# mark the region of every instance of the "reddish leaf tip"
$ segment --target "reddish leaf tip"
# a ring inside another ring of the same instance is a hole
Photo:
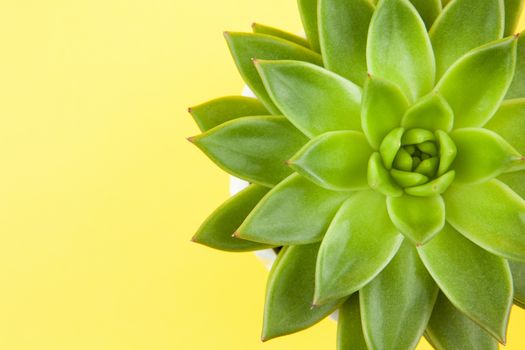
[[[514,36],[517,40],[520,36],[522,34],[519,32],[517,33],[515,33]]]
[[[234,238],[238,238],[240,237],[240,233],[241,232],[237,231],[233,233],[232,236]]]
[[[191,136],[193,137],[187,137],[186,139],[191,143],[195,143],[195,140],[196,136]]]
[[[191,114],[193,110],[193,107],[188,107],[187,109],[188,113],[190,113]]]
[[[230,32],[226,31],[223,32],[224,37],[228,39],[230,35]]]
[[[198,241],[196,236],[193,236],[190,240],[190,242],[195,243],[199,242]]]
[[[251,25],[252,29],[256,27],[257,25],[256,21],[255,23],[254,21]]]

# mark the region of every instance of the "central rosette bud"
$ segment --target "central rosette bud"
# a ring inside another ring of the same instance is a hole
[[[424,197],[437,195],[444,192],[452,182],[455,175],[454,171],[448,171],[455,158],[457,151],[452,139],[444,131],[438,130],[434,131],[417,128],[406,130],[402,128],[397,128],[388,133],[381,143],[379,151],[372,155],[369,162],[368,179],[370,187],[389,196],[400,196],[405,192],[411,195]]]

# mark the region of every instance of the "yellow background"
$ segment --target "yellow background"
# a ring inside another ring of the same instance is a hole
[[[327,321],[303,333],[261,344],[259,340],[266,271],[252,254],[226,254],[189,243],[189,239],[205,216],[227,197],[228,177],[183,139],[198,132],[185,110],[189,106],[218,96],[238,93],[243,85],[230,58],[222,36],[222,30],[248,30],[253,19],[296,32],[301,29],[294,0],[34,0],[0,0],[0,350],[213,349],[335,349],[335,323]],[[524,349],[525,312],[514,308],[508,349]]]

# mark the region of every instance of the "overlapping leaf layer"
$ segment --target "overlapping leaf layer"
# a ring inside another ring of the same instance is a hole
[[[424,335],[436,349],[497,349],[499,343],[504,343],[511,304],[525,307],[525,295],[525,42],[514,32],[523,4],[523,0],[298,0],[307,39],[270,27],[255,23],[252,33],[226,33],[227,41],[239,71],[257,98],[229,97],[217,99],[189,109],[203,133],[189,139],[224,170],[251,183],[248,188],[227,201],[208,218],[192,240],[226,251],[246,251],[282,247],[268,281],[263,336],[264,341],[310,327],[339,307],[338,349],[412,350]]]

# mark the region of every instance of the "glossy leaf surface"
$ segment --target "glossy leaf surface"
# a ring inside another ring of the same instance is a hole
[[[209,130],[228,121],[242,117],[249,116],[260,116],[270,114],[261,102],[256,99],[242,96],[229,96],[212,100],[189,109],[189,111],[202,132]]]
[[[238,236],[246,239],[274,245],[291,245],[313,243],[322,239],[331,221],[344,200],[349,197],[349,193],[329,191],[314,184],[310,181],[297,174],[293,174],[270,191],[259,203],[246,219],[237,232]]]
[[[516,149],[520,153],[525,154],[525,137],[522,136],[525,132],[525,98],[510,100],[504,101],[496,114],[485,126],[485,128],[492,130],[502,137]]]
[[[417,197],[406,194],[399,197],[388,197],[387,202],[388,212],[392,221],[399,231],[416,245],[422,245],[426,243],[442,230],[445,220],[445,208],[443,200],[441,196],[425,197]]]
[[[273,186],[291,174],[291,170],[283,163],[289,158],[301,147],[307,142],[307,138],[301,133],[282,116],[262,116],[260,117],[245,117],[230,121],[190,139],[199,148],[220,167],[229,173],[245,180],[267,186]]]
[[[517,53],[517,61],[514,78],[512,83],[506,95],[506,99],[510,99],[523,98],[525,97],[525,33],[522,32],[518,40]]]
[[[300,130],[310,137],[314,137],[328,131],[349,130],[361,130],[360,119],[361,89],[349,81],[329,71],[315,65],[297,61],[258,61],[256,64],[270,95],[275,103],[291,122]]]
[[[496,180],[492,180],[482,184],[467,186],[452,186],[443,195],[445,200],[447,220],[456,229],[469,239],[490,252],[500,256],[525,262],[525,201],[504,184]]]
[[[498,350],[498,342],[480,327],[456,308],[441,292],[436,302],[431,318],[427,327],[426,336],[430,343],[438,350],[478,349],[489,350]]]
[[[342,206],[333,220],[321,245],[317,263],[315,299],[314,304],[322,304],[354,293],[370,281],[385,267],[395,254],[403,239],[391,222],[386,209],[384,196],[372,191],[360,191],[352,195]]]
[[[298,0],[298,5],[301,18],[305,32],[311,47],[316,51],[319,52],[320,44],[319,44],[318,21],[317,9],[318,7],[318,0]]]
[[[237,252],[258,250],[268,248],[269,246],[233,237],[232,236],[245,219],[250,212],[261,199],[269,190],[268,188],[256,185],[252,185],[228,200],[214,211],[203,223],[198,230],[192,241],[217,249]]]
[[[499,39],[503,36],[504,24],[504,14],[503,1],[499,0],[456,0],[446,7],[429,32],[433,47],[436,59],[437,76],[441,77],[449,67],[461,57],[471,50],[492,41]]]
[[[344,300],[340,300],[315,308],[310,307],[314,292],[315,272],[315,266],[319,244],[285,247],[280,253],[270,273],[267,286],[262,337],[263,341],[289,334],[305,329],[320,321],[334,311]]]
[[[305,39],[301,37],[291,33],[284,31],[280,29],[258,23],[252,23],[252,29],[254,33],[270,35],[292,42],[305,47],[310,48],[309,42]]]
[[[401,125],[406,129],[418,128],[435,131],[436,130],[450,131],[452,128],[454,120],[454,114],[451,108],[443,97],[436,93],[432,93],[419,101],[410,108],[403,117]]]
[[[371,348],[379,350],[414,349],[424,332],[437,296],[438,288],[420,260],[416,250],[410,241],[404,241],[396,255],[385,269],[373,280],[360,291],[360,299],[362,311],[363,328]]]
[[[246,83],[255,94],[273,114],[282,114],[272,101],[269,96],[252,61],[254,59],[279,60],[299,60],[320,65],[324,64],[320,55],[295,43],[272,36],[263,34],[240,33],[228,32],[225,36],[231,52],[240,73]]]
[[[339,310],[337,334],[337,350],[368,350],[368,348],[363,334],[359,301],[359,295],[355,293],[343,304]]]
[[[326,68],[352,81],[361,87],[366,79],[367,72],[366,53],[366,46],[368,30],[374,7],[368,0],[319,0],[319,26],[321,50]]]
[[[435,63],[431,44],[424,23],[415,9],[408,0],[382,0],[375,12],[370,25],[367,48],[367,58],[369,71],[374,75],[385,78],[399,85],[412,102],[427,93],[433,88],[435,76]]]
[[[455,119],[454,128],[479,127],[485,124],[497,110],[507,91],[513,78],[516,60],[516,46],[517,40],[512,36],[471,51],[460,59],[450,68],[439,82],[436,88],[447,101],[454,112]]]
[[[366,81],[363,95],[362,112],[361,118],[362,128],[370,143],[375,149],[378,149],[385,137],[394,129],[400,126],[402,118],[408,108],[409,104],[407,99],[399,87],[387,80],[376,77],[369,77]]]
[[[333,190],[348,191],[368,188],[367,175],[367,166],[369,158],[373,151],[369,145],[364,134],[356,131],[337,131],[323,134],[314,139],[304,146],[289,162],[290,166],[296,171],[320,186]]]
[[[440,288],[447,297],[456,307],[502,342],[505,341],[506,329],[512,301],[512,283],[510,270],[506,261],[484,250],[467,239],[449,225],[446,225],[442,231],[430,242],[419,249],[421,259]]]
[[[463,183],[477,183],[486,181],[499,175],[511,167],[517,160],[521,158],[520,154],[499,135],[486,129],[470,128],[454,130],[450,135],[457,148],[457,155],[450,168],[456,171],[456,181]]]

